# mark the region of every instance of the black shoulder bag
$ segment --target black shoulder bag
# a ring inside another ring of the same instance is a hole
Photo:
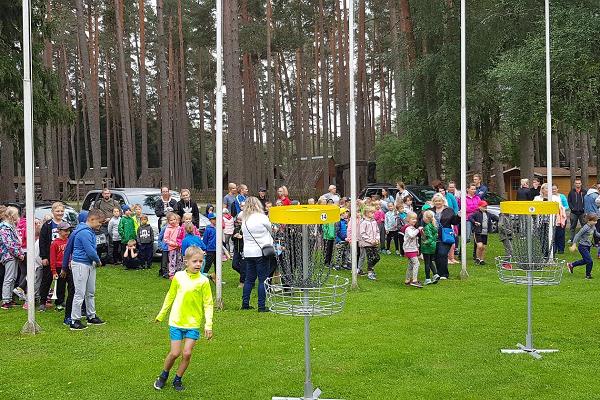
[[[252,238],[261,249],[262,256],[265,257],[272,257],[276,255],[275,248],[272,244],[268,244],[264,246],[260,246],[258,242],[254,237],[249,229],[246,223],[246,229]]]

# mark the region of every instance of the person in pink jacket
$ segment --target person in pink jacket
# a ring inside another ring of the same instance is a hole
[[[168,245],[169,259],[168,270],[169,278],[172,279],[176,272],[177,272],[181,269],[182,259],[180,252],[180,245],[178,242],[178,238],[180,229],[179,222],[180,217],[176,213],[170,212],[167,215],[168,224],[165,230],[164,237],[164,242]]]
[[[191,213],[184,213],[183,216],[178,232],[177,241],[178,247],[181,248],[182,244],[183,241],[186,235],[185,227],[186,223],[192,223],[193,225],[193,214]],[[198,237],[201,237],[200,231],[198,229],[194,224],[194,230],[193,234]],[[183,258],[183,253],[182,256]]]
[[[364,210],[364,219],[361,221],[359,231],[359,240],[358,244],[362,255],[364,253],[367,260],[367,266],[368,272],[367,277],[371,280],[376,280],[376,275],[374,269],[374,267],[380,259],[378,248],[380,243],[380,234],[378,225],[374,218],[375,208],[371,206],[367,206]]]
[[[229,210],[227,208],[223,208],[223,230],[224,240],[223,240],[225,248],[230,252],[230,243],[234,232],[235,218],[231,215]]]
[[[466,207],[463,207],[460,202],[460,198],[456,200],[458,200],[459,206],[462,211],[466,209],[467,227],[467,242],[471,242],[470,241],[472,234],[472,225],[469,219],[473,213],[477,211],[481,200],[475,193],[477,189],[475,183],[470,183],[467,189],[466,200]]]
[[[379,241],[380,243],[380,252],[385,252],[385,212],[387,209],[387,205],[385,211],[383,210],[381,206],[383,203],[379,200],[375,205],[375,209],[374,218],[377,223],[379,229],[380,235]]]

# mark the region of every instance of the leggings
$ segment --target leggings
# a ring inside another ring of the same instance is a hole
[[[409,260],[408,267],[406,273],[406,281],[411,281],[416,282],[418,279],[419,261],[418,257],[410,257]]]
[[[393,240],[396,251],[400,250],[399,246],[399,242],[398,231],[388,231],[386,237],[386,250],[390,250],[390,246],[392,241]]]
[[[365,247],[360,250],[364,250],[365,255],[367,260],[367,268],[370,272],[374,271],[374,267],[378,262],[380,260],[380,256],[377,247]]]
[[[425,271],[426,279],[430,279],[430,272],[433,272],[434,276],[438,274],[437,269],[434,262],[435,260],[435,254],[423,254],[424,259],[425,263]]]
[[[335,240],[331,239],[324,239],[325,250],[324,261],[325,265],[327,266],[331,266],[331,263],[332,259]]]

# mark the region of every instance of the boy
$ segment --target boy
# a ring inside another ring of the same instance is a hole
[[[143,214],[142,213],[142,206],[139,204],[134,204],[132,208],[133,213],[133,217],[135,224],[135,229],[137,233],[137,229],[138,230],[142,223],[142,218]]]
[[[216,215],[213,213],[211,213],[207,216],[211,224],[207,226],[203,236],[203,241],[206,248],[206,258],[204,267],[202,273],[207,274],[210,270],[211,266],[215,264],[216,260]],[[214,276],[211,276],[215,281]]]
[[[130,240],[137,240],[137,232],[135,226],[135,222],[131,208],[127,205],[123,205],[122,210],[124,214],[119,223],[118,229],[121,239],[122,247],[125,247]]]
[[[138,269],[143,268],[143,261],[138,257],[138,253],[136,250],[136,246],[137,242],[133,239],[128,242],[123,255],[123,264],[126,269]]]
[[[323,238],[324,242],[325,249],[324,262],[326,266],[330,267],[331,265],[332,258],[335,241],[335,225],[336,224],[332,223],[322,225]]]
[[[203,316],[205,320],[204,333],[208,341],[212,338],[213,300],[209,280],[200,273],[205,253],[199,247],[190,247],[185,255],[186,270],[177,272],[172,281],[169,291],[166,296],[161,310],[156,318],[156,322],[161,322],[170,308],[169,325],[171,348],[165,360],[163,370],[153,385],[155,389],[160,390],[165,386],[169,373],[177,358],[182,354],[182,359],[176,373],[173,383],[174,390],[183,391],[182,377],[189,365],[193,349],[200,336],[200,329]]]
[[[487,202],[482,200],[478,204],[478,210],[473,213],[470,217],[469,220],[473,226],[473,233],[475,234],[476,250],[475,263],[481,265],[485,265],[485,253],[488,239],[488,235],[491,231],[492,223],[490,222],[494,221],[498,222],[498,217],[487,212]]]
[[[93,230],[98,230],[101,226],[105,218],[103,212],[94,208],[88,213],[86,222],[78,225],[73,232],[65,248],[63,259],[61,275],[65,275],[69,268],[69,260],[70,262],[70,271],[72,275],[74,290],[74,295],[71,310],[71,314],[70,329],[74,331],[84,330],[88,327],[81,322],[81,311],[83,302],[85,297],[87,320],[88,325],[101,325],[106,323],[96,315],[95,304],[96,272],[96,268],[102,265],[96,250],[96,236]]]
[[[119,226],[121,218],[121,209],[116,206],[113,210],[113,215],[108,224],[108,233],[112,249],[111,255],[113,264],[117,265],[121,263],[122,256],[121,251],[121,238],[119,232]]]
[[[137,231],[137,241],[139,244],[139,256],[141,263],[141,268],[150,268],[152,263],[153,249],[154,236],[153,229],[148,222],[148,218],[145,214],[140,217],[140,225]]]
[[[164,224],[159,233],[158,238],[158,246],[161,251],[161,263],[159,271],[159,276],[167,279],[169,278],[168,273],[169,256],[168,245],[165,241],[164,236],[168,224]]]
[[[204,243],[200,237],[196,236],[195,232],[196,228],[192,222],[186,222],[183,226],[186,233],[185,237],[182,241],[181,250],[182,256],[185,256],[185,253],[188,248],[194,246],[199,248],[205,251],[206,248]]]
[[[334,268],[335,270],[346,269],[351,270],[351,266],[349,250],[349,242],[346,241],[348,228],[349,211],[345,208],[340,208],[340,221],[335,224],[335,232],[336,262]]]
[[[586,279],[592,279],[591,273],[593,266],[593,260],[590,253],[590,250],[593,244],[594,238],[600,238],[600,233],[596,230],[595,226],[598,220],[598,216],[595,214],[586,214],[586,223],[575,236],[573,239],[573,243],[570,249],[573,253],[577,245],[577,247],[582,257],[582,259],[575,262],[566,264],[571,275],[573,272],[573,268],[582,265],[586,265]]]
[[[71,228],[70,224],[66,222],[61,222],[57,227],[58,233],[58,237],[52,241],[50,248],[50,266],[52,275],[54,280],[58,280],[60,270],[62,266],[65,248],[67,244]],[[54,308],[58,311],[64,310],[64,305],[60,304],[58,300]]]

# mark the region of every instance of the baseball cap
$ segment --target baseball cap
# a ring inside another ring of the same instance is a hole
[[[59,223],[57,227],[57,230],[70,230],[72,228],[70,224],[66,222],[62,221],[64,222]]]
[[[478,207],[487,207],[488,205],[488,203],[486,201],[482,200],[481,200],[478,205]]]
[[[264,187],[260,187],[258,191],[261,192],[266,192],[267,191]]]
[[[125,212],[131,209],[129,205],[125,204],[124,203],[121,208],[123,212]]]
[[[340,209],[340,215],[341,215],[348,211],[348,209],[344,207],[343,207],[341,208]]]
[[[209,220],[212,219],[216,219],[216,215],[213,213],[209,213],[207,217]]]

